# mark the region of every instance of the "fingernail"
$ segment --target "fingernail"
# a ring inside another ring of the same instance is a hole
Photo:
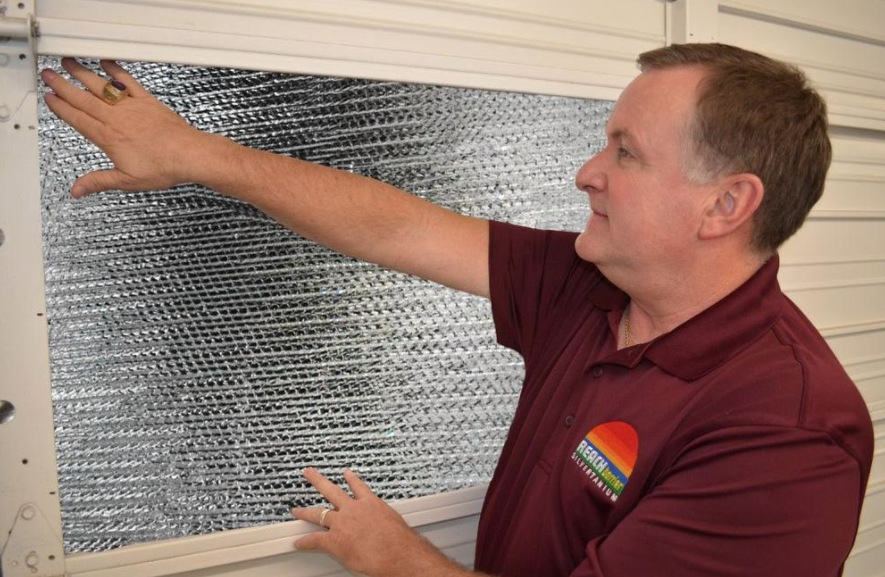
[[[74,185],[72,188],[71,192],[73,197],[75,198],[79,198],[85,194],[85,189],[83,186],[79,185]]]
[[[45,82],[46,81],[51,80],[57,76],[57,75],[53,70],[49,69],[44,69],[41,74]]]

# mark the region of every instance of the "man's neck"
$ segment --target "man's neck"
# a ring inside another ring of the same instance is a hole
[[[610,279],[630,296],[631,300],[621,320],[618,342],[621,349],[625,345],[627,333],[631,345],[646,342],[671,331],[724,298],[743,284],[763,266],[764,260],[757,258],[748,258],[738,262],[733,261],[727,266],[700,266],[691,271],[683,269],[669,273],[657,271],[651,279],[647,276],[639,282],[626,282],[621,285],[616,280]]]

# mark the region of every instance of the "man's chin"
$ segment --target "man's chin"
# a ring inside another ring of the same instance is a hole
[[[600,260],[600,255],[598,250],[593,250],[599,248],[598,243],[594,242],[586,230],[575,239],[575,249],[577,254],[581,259],[598,265]]]

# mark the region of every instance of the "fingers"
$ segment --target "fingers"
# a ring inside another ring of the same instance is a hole
[[[124,174],[115,169],[111,170],[102,170],[90,172],[78,179],[72,186],[71,193],[74,198],[81,198],[87,195],[108,190],[118,190],[127,188],[128,180]]]
[[[150,96],[150,93],[132,76],[124,69],[115,62],[108,60],[101,60],[100,64],[102,68],[112,79],[120,81],[127,87],[130,96],[135,97],[139,97]]]
[[[74,78],[80,82],[90,92],[96,97],[101,98],[107,80],[99,76],[72,58],[62,58],[61,63],[62,67]]]
[[[99,139],[103,124],[95,118],[70,104],[56,94],[48,93],[43,98],[51,111],[83,135],[90,140],[95,141]]]
[[[330,481],[316,470],[312,468],[309,468],[304,471],[304,475],[311,484],[316,489],[337,509],[341,509],[351,498],[339,487]]]
[[[291,513],[294,518],[308,522],[331,530],[336,522],[338,512],[327,508],[292,508]]]
[[[307,551],[314,551],[318,550],[323,551],[328,551],[327,542],[329,538],[328,534],[321,532],[316,532],[304,536],[294,542],[295,549]]]
[[[354,472],[349,469],[344,469],[344,477],[353,494],[356,499],[360,499],[374,496],[373,492],[368,485],[357,476]]]
[[[60,75],[51,70],[45,69],[41,75],[44,81],[53,91],[59,97],[72,106],[96,119],[103,119],[109,106],[97,97],[74,86]]]

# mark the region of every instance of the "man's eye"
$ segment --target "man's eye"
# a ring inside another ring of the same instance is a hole
[[[617,152],[619,158],[628,158],[632,157],[632,154],[626,149],[622,147],[618,147]]]

